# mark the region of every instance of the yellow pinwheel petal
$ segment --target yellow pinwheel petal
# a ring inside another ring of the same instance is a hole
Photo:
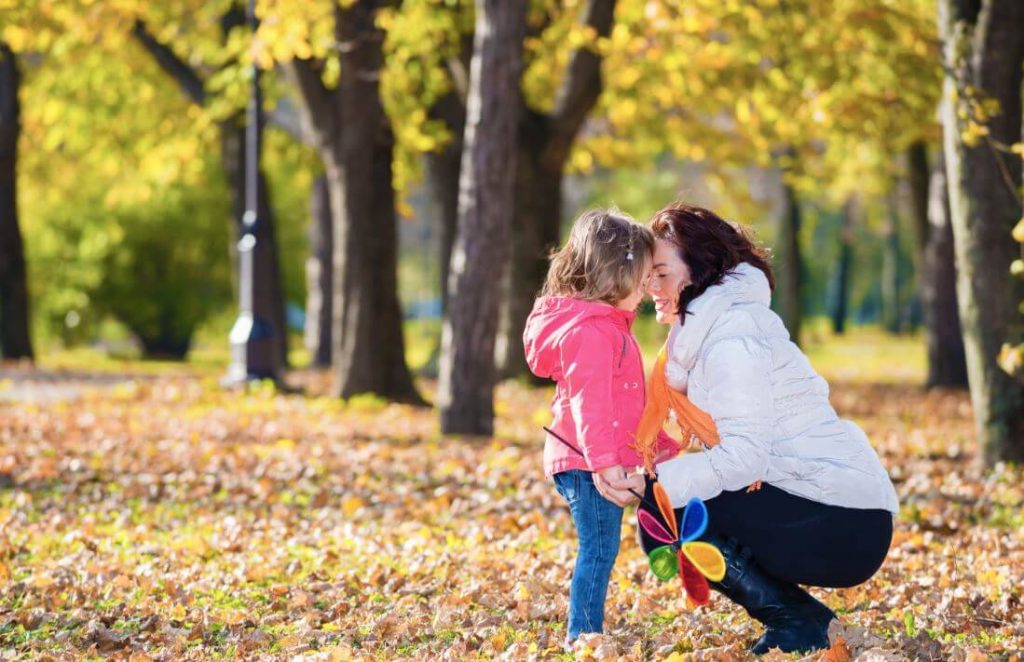
[[[683,544],[681,551],[706,578],[712,581],[720,581],[724,578],[726,570],[724,558],[718,548],[706,542],[696,541]]]

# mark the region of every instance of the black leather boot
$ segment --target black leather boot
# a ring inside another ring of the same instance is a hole
[[[745,608],[750,616],[765,625],[765,632],[750,649],[754,654],[761,655],[776,647],[785,652],[811,652],[829,647],[828,626],[836,614],[797,585],[782,581],[767,574],[751,557],[749,549],[741,548],[735,539],[716,537],[707,540],[720,548],[726,562],[726,574],[721,582],[712,582],[711,586],[734,602]]]

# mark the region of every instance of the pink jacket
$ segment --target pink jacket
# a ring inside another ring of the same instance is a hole
[[[635,315],[607,304],[565,297],[540,297],[535,303],[524,330],[524,343],[527,362],[534,375],[556,381],[556,390],[552,405],[553,418],[550,428],[584,453],[582,457],[549,434],[545,440],[544,467],[546,476],[573,469],[596,471],[610,466],[621,465],[628,468],[642,465],[642,460],[633,448],[635,433],[645,404],[645,386],[641,353],[631,330]],[[659,446],[659,459],[666,459],[678,453],[681,447],[663,432]]]

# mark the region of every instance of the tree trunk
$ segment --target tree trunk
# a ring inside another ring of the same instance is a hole
[[[929,170],[926,147],[923,143],[915,143],[908,153],[908,168],[918,261],[918,286],[923,312],[928,358],[927,388],[940,387],[967,387],[967,370],[957,304],[955,264],[952,227],[949,217],[949,202],[943,154],[939,151],[934,166]]]
[[[573,52],[551,113],[543,114],[522,107],[517,136],[519,143],[512,245],[511,266],[503,294],[496,362],[503,378],[528,375],[521,334],[534,299],[541,288],[546,274],[549,252],[559,244],[564,166],[576,137],[601,94],[601,57],[590,48],[581,48]],[[579,13],[579,23],[593,30],[598,37],[608,37],[614,18],[615,0],[589,0]]]
[[[996,150],[991,140],[1008,145],[1021,141],[1022,119],[1021,87],[1024,58],[1024,4],[1017,0],[940,0],[939,23],[944,42],[946,76],[943,108],[944,144],[957,266],[957,289],[970,386],[982,459],[988,467],[999,461],[1024,461],[1024,385],[1000,369],[996,358],[1003,342],[1019,342],[1024,320],[1018,306],[1024,294],[1020,279],[1010,278],[1009,269],[1019,250],[1009,235],[1022,213],[1018,191],[1022,178],[1021,156]],[[967,101],[972,87],[1000,104],[1000,112],[987,121],[988,136],[971,145],[963,140],[964,119],[959,116],[958,105]]]
[[[885,328],[889,333],[896,334],[902,330],[902,304],[900,295],[901,285],[901,268],[899,222],[899,211],[896,204],[895,193],[891,193],[887,204],[889,217],[884,232],[885,242],[883,252],[882,285],[883,313],[883,323]]]
[[[0,356],[7,359],[34,358],[29,331],[29,312],[26,267],[23,242],[18,219],[16,178],[18,141],[20,132],[20,112],[19,93],[20,75],[15,54],[6,44],[0,42]]]
[[[335,6],[335,36],[338,43],[352,45],[341,53],[341,75],[336,89],[328,90],[321,80],[322,61],[297,60],[289,65],[303,97],[304,118],[324,163],[333,224],[332,368],[334,376],[333,394],[345,398],[369,392],[391,400],[422,404],[405,361],[402,320],[397,288],[397,224],[391,168],[394,138],[379,95],[383,35],[375,23],[376,11],[387,3],[364,0],[343,8]]]
[[[803,269],[799,235],[802,220],[800,202],[795,190],[790,184],[786,183],[783,187],[784,207],[779,220],[778,231],[775,242],[778,258],[774,261],[778,278],[777,296],[774,303],[794,343],[800,344],[800,334],[802,322]]]
[[[463,137],[466,119],[464,103],[453,90],[440,99],[432,110],[433,117],[443,120],[452,133],[453,138],[441,151],[427,154],[428,166],[427,170],[428,182],[432,194],[435,229],[440,239],[440,289],[443,315],[448,311],[448,281],[451,256],[455,240],[458,215],[458,203],[460,168],[463,150]]]
[[[496,362],[500,376],[508,378],[524,375],[526,368],[522,334],[528,316],[545,278],[548,267],[548,255],[558,246],[560,237],[563,173],[564,162],[545,160],[546,136],[546,118],[523,108],[525,117],[520,120],[516,174],[515,216],[512,237],[512,257],[510,269],[500,291],[504,292],[499,322],[500,333],[496,348]]]
[[[853,225],[854,203],[852,197],[843,204],[841,225],[839,229],[839,256],[836,279],[836,288],[835,305],[832,316],[832,323],[833,331],[837,336],[845,333],[849,307],[850,274],[853,256]]]
[[[449,282],[449,310],[444,323],[439,391],[442,432],[447,433],[489,435],[493,433],[493,390],[498,376],[493,358],[500,302],[494,295],[502,281],[508,254],[508,235],[513,216],[515,181],[507,175],[514,171],[516,159],[516,131],[522,104],[519,90],[526,11],[525,4],[503,0],[476,0],[476,24],[460,181],[459,220]]]
[[[326,177],[320,174],[313,182],[310,206],[311,221],[308,234],[310,247],[306,263],[307,297],[304,343],[311,356],[313,366],[326,367],[331,364],[331,348],[333,235],[330,198]]]

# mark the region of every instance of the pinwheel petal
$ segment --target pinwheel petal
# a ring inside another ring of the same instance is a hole
[[[694,541],[683,544],[681,551],[686,557],[706,578],[712,581],[720,581],[724,578],[726,571],[725,560],[718,548],[709,543],[701,541]]]
[[[682,515],[681,534],[679,538],[681,542],[690,542],[700,537],[706,530],[709,518],[705,504],[699,498],[692,498],[687,504]]]
[[[667,493],[659,482],[655,482],[652,489],[655,500],[663,518],[666,522],[671,533],[674,539],[678,539],[679,533],[675,513]]]
[[[652,572],[659,580],[664,581],[671,579],[677,575],[679,571],[676,549],[669,545],[658,547],[651,551],[648,557],[649,562]]]
[[[680,551],[678,555],[678,560],[680,568],[680,575],[688,597],[697,605],[704,605],[708,603],[710,599],[710,587],[706,579],[694,565],[688,560],[684,554]]]
[[[660,542],[665,543],[670,545],[678,541],[669,531],[667,531],[655,517],[645,510],[638,508],[637,513],[638,520],[641,526],[647,534]]]

